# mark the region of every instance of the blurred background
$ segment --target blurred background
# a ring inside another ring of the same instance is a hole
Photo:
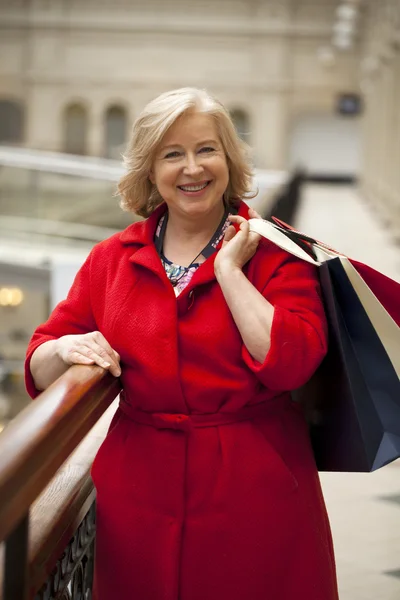
[[[23,362],[26,346],[35,327],[46,319],[53,306],[64,297],[75,274],[94,243],[127,226],[135,217],[120,210],[113,190],[123,170],[121,159],[134,119],[148,101],[163,91],[182,86],[205,87],[229,108],[239,134],[252,147],[258,195],[251,203],[266,217],[273,214],[400,281],[400,0],[41,0],[0,0],[0,429],[28,403],[23,383]],[[371,476],[325,474],[321,475],[334,530],[342,599],[400,599],[400,466],[396,463]]]

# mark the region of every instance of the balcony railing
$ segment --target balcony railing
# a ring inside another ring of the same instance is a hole
[[[114,195],[118,180],[125,172],[121,161],[101,158],[76,156],[42,151],[0,146],[0,237],[6,245],[25,242],[49,249],[51,256],[57,248],[70,250],[71,247],[89,250],[94,243],[103,239],[122,229],[140,217],[121,211]],[[257,196],[248,202],[261,214],[266,213],[277,194],[287,182],[288,173],[284,171],[270,171],[255,169],[253,187],[258,192]]]
[[[73,366],[14,419],[0,435],[0,538],[3,567],[0,571],[0,600],[42,600],[80,598],[90,599],[93,570],[95,527],[95,493],[90,476],[90,468],[94,457],[105,435],[112,411],[106,411],[120,392],[119,382],[99,367]]]

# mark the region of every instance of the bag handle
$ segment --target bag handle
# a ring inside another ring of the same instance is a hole
[[[315,265],[320,265],[312,248],[312,253],[309,246],[306,251],[304,247],[304,242],[296,232],[290,232],[271,222],[256,218],[249,219],[250,230],[255,232],[267,239],[289,253],[305,261]]]
[[[325,261],[335,257],[346,257],[326,244],[298,231],[274,217],[273,218],[277,223],[260,219],[249,219],[250,230],[255,232],[267,239],[291,254],[309,263],[319,266]]]
[[[284,231],[292,233],[298,237],[301,240],[308,242],[314,246],[319,247],[332,253],[335,255],[340,255],[341,253],[329,246],[327,244],[309,236],[301,232],[285,222],[281,220],[276,217],[272,216],[272,219],[277,227]]]

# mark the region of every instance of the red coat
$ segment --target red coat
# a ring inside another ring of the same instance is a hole
[[[100,330],[120,356],[125,397],[94,463],[92,472],[98,498],[96,586],[98,600],[331,600],[338,599],[330,529],[303,415],[287,392],[308,380],[326,352],[326,324],[314,267],[291,256],[264,239],[245,270],[250,281],[275,307],[270,350],[264,363],[260,365],[247,353],[214,274],[214,256],[201,265],[187,288],[176,298],[153,245],[153,236],[163,205],[149,219],[135,224],[96,246],[77,275],[67,300],[58,305],[47,322],[36,330],[28,349],[27,391],[36,394],[29,371],[29,357],[39,344],[62,335]],[[239,214],[247,217],[247,206],[242,203]]]

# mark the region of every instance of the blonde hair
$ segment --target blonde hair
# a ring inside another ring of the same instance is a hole
[[[229,113],[221,103],[210,95],[207,91],[195,88],[182,88],[161,94],[147,105],[134,123],[131,137],[123,160],[128,172],[120,179],[117,190],[121,198],[120,206],[125,210],[134,212],[144,217],[148,217],[163,200],[156,187],[151,183],[149,176],[157,148],[168,129],[184,114],[191,111],[206,113],[214,118],[219,136],[226,156],[229,172],[229,182],[223,198],[231,205],[237,204],[241,198],[248,198],[256,196],[251,192],[252,176],[248,146],[239,138]]]

